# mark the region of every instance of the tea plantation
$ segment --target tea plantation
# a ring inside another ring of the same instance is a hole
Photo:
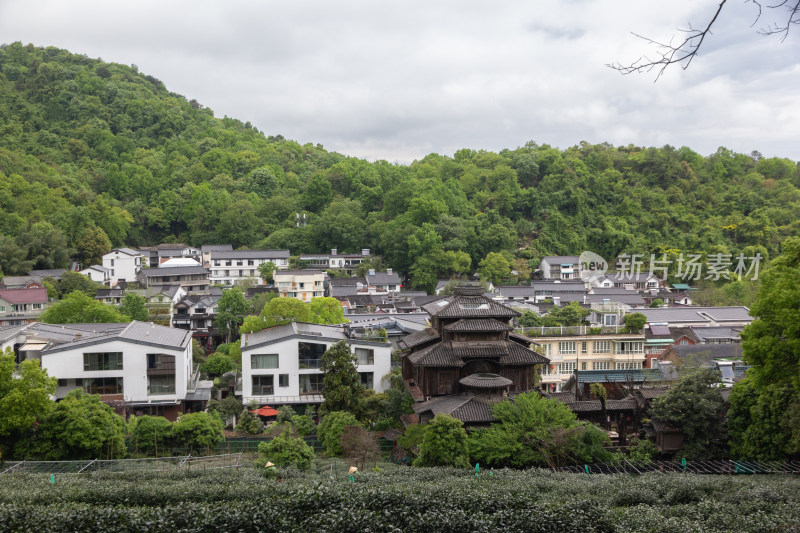
[[[727,476],[652,473],[639,476],[567,474],[541,470],[480,472],[477,478],[473,471],[435,468],[426,469],[383,465],[379,471],[359,472],[350,480],[344,463],[318,462],[309,473],[282,469],[272,478],[253,468],[162,474],[151,473],[95,476],[3,475],[0,479],[0,531],[29,532],[116,531],[212,531],[417,532],[517,531],[524,532],[800,532],[800,476],[779,475]]]

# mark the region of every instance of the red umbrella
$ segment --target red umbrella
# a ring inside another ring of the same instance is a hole
[[[279,413],[277,410],[268,406],[263,406],[251,412],[258,415],[266,417],[275,416]]]

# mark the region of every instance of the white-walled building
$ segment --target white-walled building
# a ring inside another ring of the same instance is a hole
[[[79,273],[93,281],[107,286],[111,286],[111,269],[105,267],[100,265],[92,265],[79,271]]]
[[[249,278],[255,279],[258,284],[264,284],[258,269],[260,265],[266,262],[272,262],[277,270],[284,270],[288,268],[290,254],[289,250],[238,250],[234,251],[211,251],[209,265],[211,283],[229,286]]]
[[[546,256],[541,261],[539,267],[543,279],[547,280],[554,279],[563,279],[561,280],[575,279],[580,277],[580,260],[579,256]]]
[[[18,330],[13,338],[5,339],[2,344],[12,346],[17,354],[17,360],[37,358],[50,376],[57,378],[56,399],[62,398],[75,388],[82,388],[90,393],[99,394],[104,402],[119,402],[131,408],[129,412],[161,415],[173,419],[187,408],[194,410],[202,409],[210,394],[210,384],[205,391],[198,391],[198,374],[193,371],[191,332],[143,322],[135,321],[121,324],[70,324],[66,325],[32,324]]]
[[[293,323],[288,325],[272,327],[259,332],[242,335],[241,343],[242,355],[242,400],[245,405],[251,401],[272,406],[286,404],[318,404],[324,400],[323,373],[319,370],[321,355],[334,344],[342,340],[346,341],[358,359],[358,369],[363,386],[382,392],[390,386],[381,379],[391,371],[391,343],[349,337],[344,325],[332,326],[302,323]]]
[[[102,259],[102,266],[110,271],[110,282],[112,287],[117,285],[118,281],[135,281],[138,274],[142,267],[144,259],[144,255],[140,252],[129,248],[117,248],[104,255]]]
[[[298,299],[305,302],[309,302],[312,298],[325,296],[325,284],[327,277],[327,272],[308,270],[287,270],[285,271],[275,272],[273,276],[274,284],[277,289],[281,297],[290,297]]]

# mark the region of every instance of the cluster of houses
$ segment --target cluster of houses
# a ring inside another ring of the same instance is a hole
[[[464,285],[445,292],[448,280],[441,281],[435,294],[403,290],[401,277],[391,269],[355,276],[356,267],[371,258],[367,249],[358,254],[309,254],[301,257],[307,269],[290,269],[289,250],[233,250],[228,245],[194,247],[168,244],[144,249],[116,248],[103,257],[103,263],[80,271],[103,285],[95,298],[116,305],[127,292],[145,297],[152,323],[49,325],[35,322],[49,302],[42,281],[46,277],[58,278],[64,271],[31,271],[28,276],[7,277],[0,281],[0,349],[11,348],[19,361],[36,357],[58,381],[57,400],[74,387],[83,387],[124,408],[127,413],[159,414],[173,419],[181,412],[202,410],[211,396],[211,382],[201,380],[192,359],[192,337],[211,347],[219,337],[212,327],[223,288],[247,280],[247,297],[267,291],[303,301],[326,295],[340,300],[349,322],[331,326],[295,323],[241,336],[242,365],[235,392],[244,402],[270,406],[319,404],[323,399],[320,357],[332,344],[345,340],[356,356],[362,384],[380,393],[389,386],[384,377],[397,366],[416,405],[408,422],[424,422],[439,413],[448,413],[472,427],[491,423],[491,403],[533,389],[564,402],[583,418],[600,423],[624,437],[636,428],[646,404],[664,392],[683,364],[719,367],[727,384],[740,379],[747,367],[742,364],[739,332],[752,320],[746,307],[692,307],[688,286],[668,286],[653,274],[604,276],[590,283],[577,279],[575,268],[564,266],[578,257],[544,258],[538,278],[523,286]],[[573,302],[589,311],[584,326],[520,328],[516,320],[527,310],[542,315]],[[645,314],[647,325],[640,331],[627,331],[621,320],[631,311]],[[589,390],[592,383],[600,383],[609,391],[608,401],[602,406]],[[267,261],[274,265],[273,283],[268,285],[260,278],[259,267]],[[346,271],[350,277],[330,277],[328,270]]]

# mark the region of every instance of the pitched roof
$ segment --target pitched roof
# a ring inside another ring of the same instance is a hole
[[[417,346],[430,342],[438,340],[440,337],[434,328],[424,328],[426,329],[407,335],[397,343],[406,349],[412,349]]]
[[[464,394],[460,395],[453,395],[434,398],[425,402],[417,403],[412,406],[415,412],[418,413],[429,411],[433,414],[446,414],[466,423],[487,423],[496,421],[492,414],[491,404],[478,398],[471,394]]]
[[[521,313],[483,296],[458,296],[450,297],[449,302],[444,305],[440,305],[444,300],[427,305],[422,308],[438,318],[489,318],[491,317],[508,319],[514,317],[521,316]],[[434,312],[428,311],[435,307],[439,308]]]
[[[472,319],[466,318],[444,326],[444,330],[454,332],[493,332],[512,331],[514,328],[509,324],[493,318],[485,319]]]
[[[470,375],[459,380],[459,383],[465,386],[484,389],[485,388],[495,388],[506,387],[512,385],[513,381],[505,377],[495,374],[480,373]]]
[[[711,321],[725,321],[748,322],[753,320],[749,313],[749,308],[742,306],[730,306],[728,307],[683,307],[651,308],[643,309],[638,311],[646,316],[648,322],[660,322],[664,323],[675,322],[688,322],[707,323]]]
[[[541,259],[544,261],[546,260],[549,264],[553,265],[558,264],[577,264],[581,258],[578,256],[548,256]]]
[[[549,359],[537,353],[514,342],[505,341],[462,342],[446,341],[434,345],[413,353],[408,356],[409,361],[416,366],[453,367],[463,367],[466,359],[486,358],[497,359],[500,364],[505,365],[549,364]]]
[[[610,302],[631,305],[644,305],[645,303],[644,298],[637,292],[629,290],[627,294],[618,293],[616,294],[588,294],[586,298],[588,304],[597,303],[604,303],[606,300]]]
[[[201,252],[213,252],[228,251],[232,251],[233,249],[232,245],[228,244],[206,245],[205,244],[201,246]]]
[[[0,298],[11,304],[40,303],[47,303],[47,291],[43,288],[17,288],[15,289],[0,289]]]
[[[368,273],[365,277],[368,283],[374,285],[397,285],[401,283],[400,276],[394,271],[390,273],[386,272],[376,272],[373,274]]]
[[[78,338],[73,334],[71,342],[56,345],[43,351],[42,356],[69,350],[79,346],[99,344],[116,340],[121,340],[134,343],[164,347],[170,349],[183,349],[191,342],[192,334],[190,330],[177,329],[146,322],[133,321],[127,324],[122,324],[123,328],[119,330],[113,327],[102,334],[92,334],[88,336],[82,335]],[[120,326],[116,324],[111,326]]]

